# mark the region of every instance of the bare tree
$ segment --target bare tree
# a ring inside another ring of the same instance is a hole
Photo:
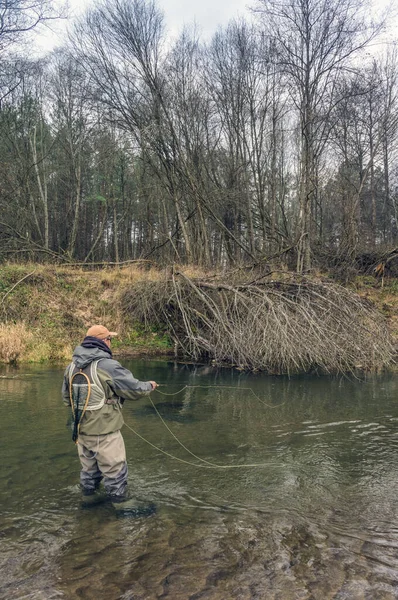
[[[44,116],[44,90],[46,79],[44,62],[32,62],[26,70],[20,86],[13,91],[10,97],[11,102],[1,111],[3,128],[2,132],[9,151],[7,159],[12,157],[16,164],[10,173],[14,174],[14,196],[20,200],[18,207],[11,203],[15,211],[14,216],[18,215],[15,227],[20,231],[25,229],[27,237],[43,245],[44,249],[49,250],[49,210],[47,185],[48,181],[49,153],[51,145],[51,136],[49,127]],[[10,217],[13,212],[8,210]]]
[[[231,215],[229,219],[233,227],[239,219],[244,219],[248,247],[253,254],[277,249],[284,234],[282,213],[283,195],[281,180],[281,146],[283,135],[283,122],[286,100],[283,95],[280,77],[271,58],[273,50],[254,27],[242,22],[232,22],[226,30],[216,33],[209,50],[209,63],[206,70],[208,86],[218,113],[218,127],[222,134],[219,139],[219,145],[224,149],[226,170],[223,183],[226,195],[226,217]]]
[[[0,56],[7,50],[14,46],[23,42],[27,34],[31,32],[39,26],[52,20],[60,18],[62,11],[55,10],[54,3],[50,0],[0,0]]]
[[[275,45],[278,63],[285,75],[287,88],[295,108],[299,116],[300,140],[299,179],[299,204],[300,208],[298,234],[299,238],[297,268],[298,272],[308,271],[311,266],[311,242],[313,235],[313,207],[317,191],[317,167],[330,131],[329,115],[332,108],[338,100],[335,93],[337,80],[355,54],[369,43],[379,31],[380,27],[370,27],[366,24],[364,4],[355,0],[337,0],[332,3],[328,0],[259,0],[259,10],[263,15],[264,26]]]
[[[81,216],[81,212],[84,164],[89,161],[90,150],[89,141],[98,122],[99,116],[96,106],[92,103],[89,92],[90,86],[90,78],[73,56],[62,51],[54,53],[53,60],[51,83],[52,115],[58,148],[63,157],[68,173],[68,179],[65,183],[67,188],[67,199],[66,206],[69,217],[68,221],[73,225],[68,233],[68,246],[67,251],[70,257],[74,257]]]
[[[176,138],[172,131],[170,136],[170,120],[165,116],[163,92],[165,83],[160,73],[161,47],[163,32],[163,17],[153,1],[143,2],[139,0],[119,0],[115,2],[105,1],[87,14],[77,26],[72,41],[75,51],[95,84],[95,92],[99,101],[106,107],[110,116],[118,126],[128,131],[131,135],[137,148],[141,148],[146,160],[150,161],[154,172],[160,174],[159,170],[164,174],[166,189],[173,201],[179,228],[183,237],[188,260],[191,260],[192,249],[185,223],[181,196],[175,172]]]
[[[340,253],[353,261],[360,243],[363,249],[373,249],[382,238],[385,219],[390,222],[394,216],[393,207],[385,200],[389,194],[388,155],[388,143],[394,141],[398,124],[398,99],[396,86],[394,80],[394,70],[389,60],[386,67],[383,59],[374,59],[368,67],[363,68],[357,73],[349,75],[341,85],[341,101],[335,108],[333,118],[332,148],[340,161],[338,174],[339,188],[336,198],[341,198],[342,229],[340,239]],[[381,190],[383,182],[386,189]]]
[[[63,17],[65,13],[64,7],[59,4],[56,9],[52,0],[0,0],[0,111],[8,95],[21,84],[26,71],[29,67],[29,62],[21,56],[21,49],[26,56],[26,44],[30,38],[30,34],[52,21]]]

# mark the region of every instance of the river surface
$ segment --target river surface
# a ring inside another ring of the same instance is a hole
[[[352,378],[304,377],[280,378],[157,361],[122,361],[140,380],[154,379],[163,385],[147,399],[125,404],[123,433],[127,447],[130,489],[140,502],[156,508],[155,512],[119,516],[102,493],[96,506],[83,504],[78,487],[79,463],[67,424],[68,412],[59,399],[63,368],[47,367],[0,368],[0,600],[26,599],[181,600],[274,600],[379,600],[398,599],[398,376],[380,376],[363,380]],[[131,426],[146,442],[126,427]]]

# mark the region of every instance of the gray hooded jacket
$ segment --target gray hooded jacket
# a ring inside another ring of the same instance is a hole
[[[122,405],[124,400],[135,400],[147,395],[153,390],[150,381],[142,382],[134,378],[131,372],[114,359],[106,352],[99,348],[86,348],[82,346],[77,346],[74,351],[72,361],[80,369],[85,369],[93,360],[99,360],[97,371],[98,376],[105,393],[106,401],[103,407],[98,410],[86,410],[80,425],[80,433],[84,435],[103,435],[120,430],[123,424]],[[64,403],[70,406],[69,381],[70,364],[65,370],[62,388],[62,395]]]

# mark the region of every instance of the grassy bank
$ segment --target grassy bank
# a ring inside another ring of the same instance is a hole
[[[0,266],[0,362],[43,362],[51,360],[64,362],[68,360],[75,345],[80,342],[87,328],[94,323],[101,323],[119,332],[120,336],[114,343],[115,356],[131,356],[172,354],[174,350],[172,342],[165,331],[148,323],[146,327],[136,322],[123,303],[126,293],[133,294],[136,286],[166,281],[167,273],[153,268],[140,268],[132,265],[121,268],[109,268],[93,271],[72,267],[40,265],[12,265]],[[358,277],[353,285],[358,294],[374,305],[386,318],[394,342],[398,347],[398,279],[385,280],[383,286],[372,277]],[[184,269],[189,277],[203,275],[198,271]]]
[[[370,276],[358,277],[353,285],[357,293],[362,297],[370,301],[380,312],[386,319],[388,323],[388,327],[394,343],[398,351],[398,279],[394,278],[386,279],[382,282]]]
[[[72,350],[82,339],[88,327],[96,323],[102,323],[121,334],[113,344],[115,355],[157,355],[171,352],[171,342],[164,332],[153,329],[144,330],[142,326],[132,321],[127,314],[121,313],[119,299],[125,289],[132,289],[137,282],[158,280],[162,273],[155,270],[143,270],[133,267],[118,269],[104,269],[96,271],[84,271],[79,268],[29,265],[3,265],[0,269],[0,362],[27,362],[64,361],[70,358]]]

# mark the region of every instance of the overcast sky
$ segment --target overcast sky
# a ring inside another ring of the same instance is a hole
[[[255,6],[257,0],[156,0],[157,5],[164,13],[166,30],[169,37],[173,38],[181,31],[184,26],[195,23],[202,38],[209,39],[219,26],[225,26],[232,18],[243,16],[250,18],[249,7]],[[40,53],[48,51],[62,44],[67,29],[73,22],[73,18],[80,15],[87,7],[94,3],[94,0],[68,0],[70,8],[70,19],[50,24],[53,31],[46,29],[36,36],[37,45]],[[374,8],[378,11],[383,7],[390,5],[390,10],[395,4],[395,10],[392,10],[388,20],[389,30],[385,37],[396,39],[398,29],[397,8],[398,0],[370,0]]]
[[[157,5],[164,13],[166,29],[169,35],[173,37],[177,35],[185,25],[196,23],[198,30],[202,37],[208,38],[221,26],[226,25],[232,18],[248,14],[248,7],[253,5],[254,0],[198,0],[194,2],[187,0],[157,0]],[[90,0],[69,0],[70,12],[70,19],[57,24],[52,24],[52,31],[46,29],[36,37],[38,47],[44,51],[51,50],[57,45],[61,45],[67,28],[73,21],[73,17],[79,15],[91,4]]]
[[[203,35],[208,36],[215,32],[219,25],[225,25],[230,19],[248,12],[247,6],[251,4],[250,0],[196,0],[194,3],[186,0],[158,0],[158,5],[164,12],[166,25],[173,34],[177,33],[186,24],[190,24],[195,21]]]

